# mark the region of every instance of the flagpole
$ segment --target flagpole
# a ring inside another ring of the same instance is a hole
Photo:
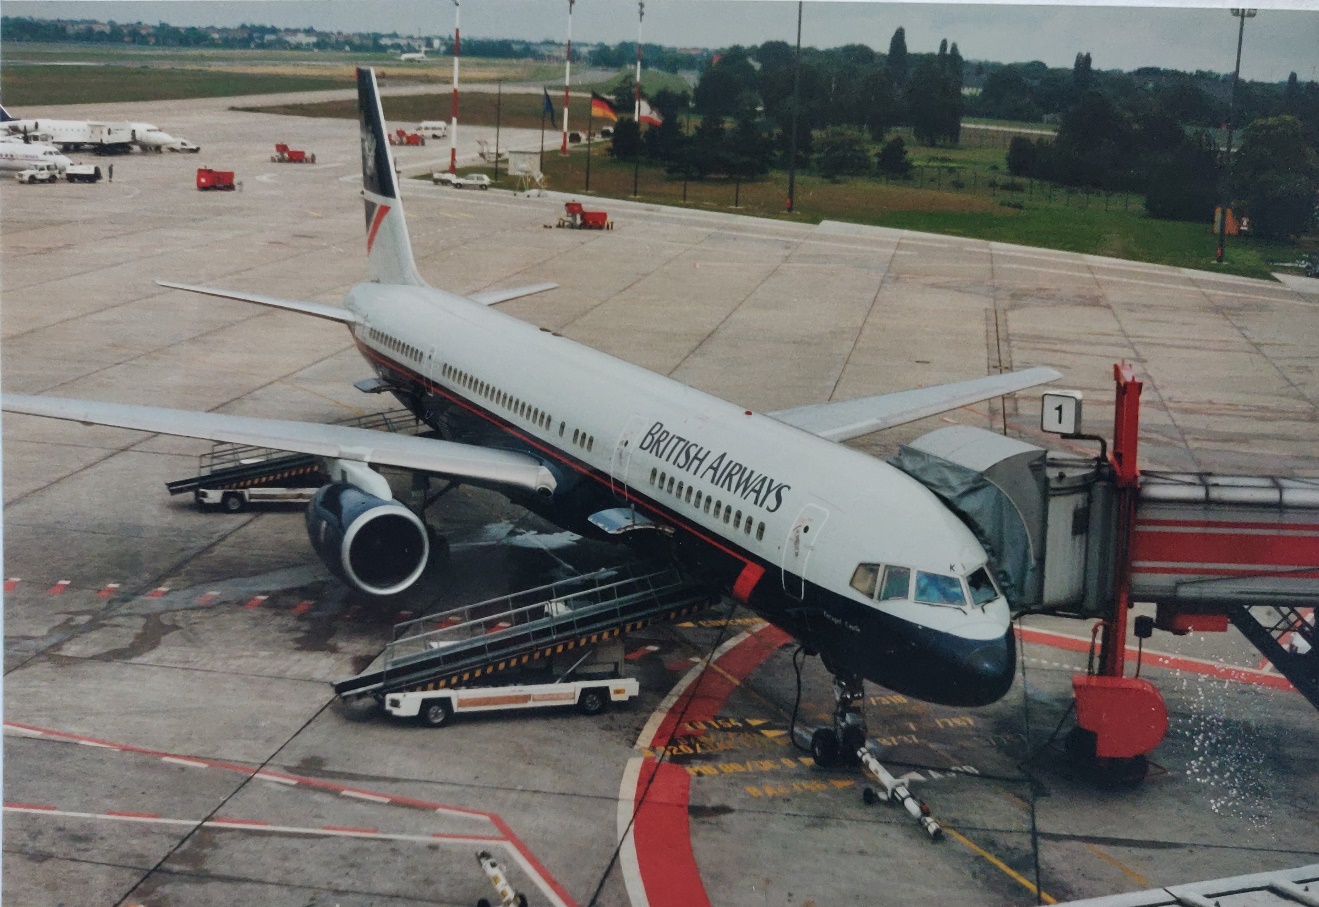
[[[642,23],[644,19],[644,0],[639,0],[639,15],[638,38],[636,52],[636,73],[634,118],[640,130],[641,71],[642,67]]]
[[[502,79],[498,80],[497,99],[496,124],[496,142],[494,168],[494,180],[498,183],[499,175],[500,133],[501,125],[502,103]]]
[[[588,105],[588,126],[586,134],[586,156],[585,191],[589,191],[590,187],[591,162],[592,150],[591,144],[592,138],[594,97],[593,95]]]
[[[568,121],[569,93],[572,47],[572,14],[575,0],[568,0],[569,8],[567,44],[566,50],[563,119],[563,126],[561,154],[566,156],[568,152]]]
[[[458,96],[459,88],[460,30],[460,0],[454,0],[455,12],[454,44],[453,51],[452,99],[450,133],[450,154],[449,173],[456,174],[456,144],[458,121],[459,100]]]

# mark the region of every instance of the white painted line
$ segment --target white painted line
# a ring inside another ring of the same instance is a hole
[[[706,660],[697,660],[697,664],[676,684],[656,708],[640,733],[634,747],[641,749],[649,748],[661,724],[674,704],[700,676],[706,664]],[[742,632],[728,640],[715,651],[709,659],[710,664],[714,662],[734,646],[740,643],[749,636],[750,632]]]
[[[162,756],[161,761],[168,763],[189,767],[209,768],[208,763],[179,757],[169,756]]]
[[[290,786],[296,786],[299,782],[295,779],[263,772],[257,772],[254,777],[264,781],[277,783]]]
[[[640,769],[644,761],[642,757],[632,757],[627,763],[621,780],[617,806],[617,829],[622,841],[619,855],[620,865],[626,890],[632,907],[650,907],[641,875],[633,831],[631,826],[639,780]],[[667,708],[657,710],[657,714],[667,713]],[[653,739],[653,733],[645,739]]]
[[[4,811],[9,812],[50,815],[75,818],[98,819],[116,821],[144,823],[155,823],[173,825],[197,826],[202,823],[196,820],[174,819],[169,818],[103,814],[12,806],[5,805]]]
[[[22,727],[18,727],[11,725],[5,725],[5,731],[31,738],[43,738],[47,736],[43,732]]]
[[[79,739],[75,741],[78,745],[81,745],[91,747],[111,749],[114,750],[118,750],[118,747],[108,744],[85,739]]]
[[[339,792],[342,796],[370,801],[380,803],[391,803],[391,798],[353,790],[345,789]]]

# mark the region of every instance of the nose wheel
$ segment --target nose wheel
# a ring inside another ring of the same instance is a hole
[[[877,752],[868,742],[868,731],[863,709],[864,697],[864,681],[859,675],[833,675],[833,689],[836,701],[832,726],[816,728],[810,738],[810,749],[816,765],[822,768],[859,765],[863,773],[877,782],[881,791],[868,786],[862,790],[862,801],[869,806],[884,801],[901,806],[922,828],[933,842],[943,838],[943,830],[931,816],[929,806],[909,793],[907,778],[894,777],[879,760]]]

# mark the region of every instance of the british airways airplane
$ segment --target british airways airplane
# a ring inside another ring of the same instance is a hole
[[[1060,373],[1044,367],[946,385],[770,413],[756,413],[501,313],[492,304],[553,288],[549,283],[464,297],[428,286],[415,268],[373,70],[358,70],[368,280],[351,288],[342,307],[164,282],[164,286],[290,310],[345,325],[376,377],[359,386],[388,390],[439,433],[440,439],[403,436],[372,430],[39,396],[4,395],[6,411],[147,431],[278,448],[326,457],[334,482],[320,490],[306,513],[313,548],[341,581],[373,595],[397,594],[418,580],[428,560],[428,537],[423,518],[396,500],[375,466],[390,466],[498,491],[567,530],[665,550],[693,576],[730,595],[819,653],[837,681],[841,708],[869,680],[925,700],[954,705],[983,705],[1001,698],[1014,681],[1015,657],[1008,602],[997,585],[987,555],[968,527],[922,484],[883,461],[842,445],[841,441],[1056,379]]]

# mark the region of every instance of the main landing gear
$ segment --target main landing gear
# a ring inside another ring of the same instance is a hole
[[[868,731],[863,711],[864,695],[864,680],[858,675],[834,675],[833,688],[836,702],[832,727],[819,727],[811,734],[810,747],[815,763],[824,769],[837,765],[858,765],[881,786],[883,794],[868,786],[862,790],[863,801],[869,806],[884,800],[900,805],[919,823],[933,842],[943,838],[943,830],[931,816],[929,807],[911,794],[905,778],[896,778],[885,768],[868,742]]]

